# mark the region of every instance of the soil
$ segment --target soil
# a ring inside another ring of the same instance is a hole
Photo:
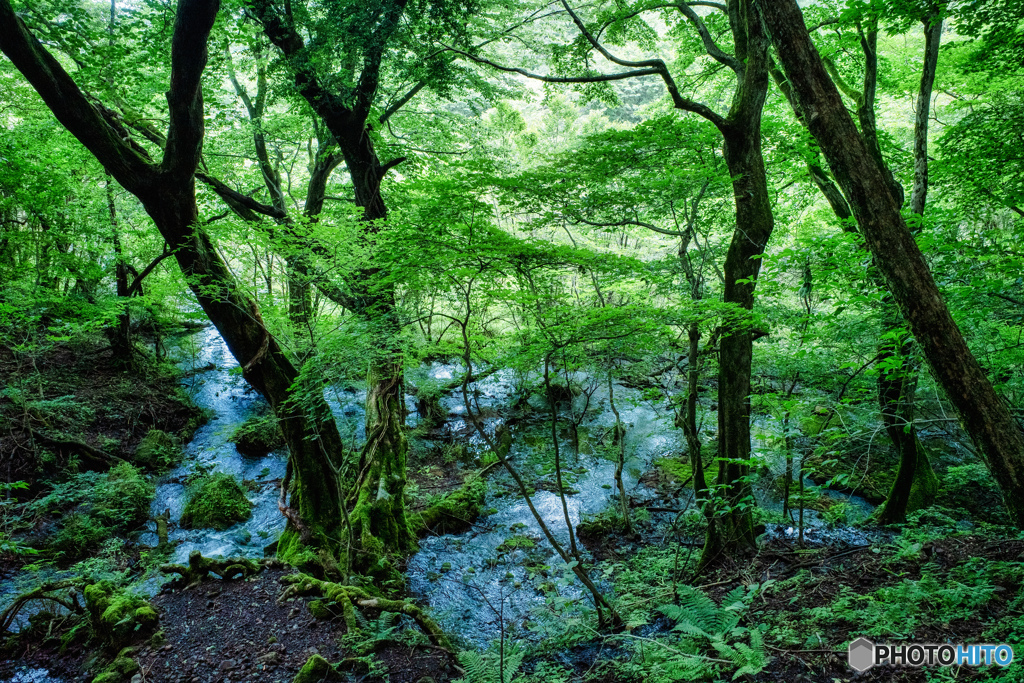
[[[150,429],[155,428],[180,436],[182,442],[187,442],[202,419],[202,412],[178,391],[179,373],[168,366],[150,365],[135,373],[120,367],[102,336],[93,339],[75,344],[56,344],[34,359],[0,344],[0,386],[18,389],[23,403],[15,403],[9,395],[0,396],[0,423],[6,426],[0,433],[0,478],[4,481],[33,481],[51,474],[76,453],[73,446],[46,446],[57,458],[57,462],[46,465],[41,444],[33,436],[33,430],[62,440],[77,441],[114,456],[130,460],[139,443]]]
[[[311,655],[318,654],[334,664],[352,656],[339,642],[346,629],[340,620],[326,621],[313,619],[306,604],[315,598],[293,598],[279,604],[277,598],[283,590],[279,579],[293,570],[268,568],[249,580],[231,581],[208,580],[197,587],[161,593],[150,602],[160,614],[160,626],[167,642],[155,647],[144,644],[133,656],[140,665],[143,683],[231,683],[237,681],[290,683]],[[389,680],[393,683],[417,683],[427,678],[443,683],[457,676],[450,653],[431,646],[411,646],[386,640],[372,654],[388,676],[364,676],[364,682]],[[16,666],[40,667],[67,681],[90,681],[102,667],[97,665],[89,674],[82,671],[91,653],[76,645],[61,653],[57,643],[39,648],[30,648],[11,661],[0,662],[0,679],[12,675]],[[366,613],[368,620],[379,616]]]

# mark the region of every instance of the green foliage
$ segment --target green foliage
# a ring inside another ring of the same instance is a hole
[[[55,486],[49,494],[25,507],[27,514],[63,514],[60,528],[50,541],[51,547],[69,557],[77,557],[98,546],[100,542],[114,534],[125,533],[137,527],[148,518],[150,504],[155,494],[155,488],[132,463],[120,462],[105,474],[90,472],[80,473]]]
[[[749,629],[738,624],[762,586],[755,584],[748,586],[738,586],[724,596],[720,606],[700,590],[689,586],[681,586],[678,595],[678,604],[664,605],[658,609],[676,624],[672,629],[681,635],[681,648],[689,652],[694,645],[712,648],[737,667],[733,679],[749,675],[755,675],[764,669],[770,659],[766,652],[761,631],[757,628]],[[748,637],[749,643],[741,641],[744,636]]]
[[[469,651],[462,651],[458,653],[458,661],[465,671],[464,677],[459,679],[457,683],[510,683],[515,680],[527,652],[526,648],[517,641],[509,639],[502,643],[494,641],[485,652]]]
[[[976,519],[992,523],[1007,523],[1007,517],[1001,494],[987,467],[982,463],[973,463],[964,465],[952,466],[947,469],[942,478],[937,502],[944,507],[965,512]]]
[[[180,523],[183,528],[211,528],[222,530],[249,518],[251,514],[252,505],[247,498],[245,490],[234,476],[222,472],[218,472],[199,479],[190,486],[189,498],[181,517]]]
[[[1024,570],[1019,563],[995,562],[976,557],[949,571],[930,565],[922,567],[920,579],[904,579],[891,586],[885,586],[865,595],[858,594],[849,588],[844,588],[830,605],[810,610],[811,615],[820,620],[850,623],[866,636],[913,639],[924,624],[951,624],[976,618],[983,608],[997,598],[998,583],[1019,583],[1024,576]]]
[[[181,448],[171,435],[159,429],[151,429],[142,440],[136,450],[134,461],[141,467],[156,470],[165,469],[177,463],[181,457]]]

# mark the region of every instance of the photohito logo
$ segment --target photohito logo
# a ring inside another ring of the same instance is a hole
[[[967,645],[910,643],[898,645],[876,644],[864,638],[858,638],[848,645],[848,660],[850,667],[861,673],[876,665],[908,666],[914,667],[929,666],[981,666],[996,665],[1006,667],[1014,661],[1014,651],[1008,644],[975,644]]]

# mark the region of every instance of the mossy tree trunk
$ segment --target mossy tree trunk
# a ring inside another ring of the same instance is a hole
[[[366,409],[366,442],[360,457],[355,506],[351,516],[353,533],[357,546],[354,552],[355,569],[375,573],[387,569],[387,556],[409,554],[416,549],[416,540],[409,523],[404,502],[408,445],[404,432],[404,398],[401,356],[395,353],[387,353],[372,360],[367,377],[368,389]]]
[[[350,517],[356,547],[351,550],[357,570],[371,569],[389,554],[408,554],[415,546],[415,537],[410,530],[404,506],[407,444],[404,434],[404,390],[402,353],[397,349],[399,328],[394,289],[382,272],[370,265],[355,274],[339,302],[366,322],[377,336],[375,352],[369,362],[367,381],[366,438],[354,490],[355,506]],[[362,212],[362,237],[372,250],[374,235],[387,221],[387,208],[380,189],[387,172],[405,158],[382,163],[373,146],[369,117],[377,95],[384,53],[401,21],[407,0],[385,3],[373,28],[373,48],[369,49],[353,90],[342,95],[331,90],[309,58],[309,48],[291,19],[280,14],[277,8],[268,0],[248,0],[248,7],[262,26],[265,34],[283,54],[293,73],[296,87],[333,136],[352,182],[355,204]],[[377,117],[381,124],[394,112],[394,107]],[[310,185],[326,181],[326,176],[314,175]]]
[[[883,318],[878,353],[881,369],[877,383],[881,418],[899,459],[899,470],[887,501],[877,512],[878,519],[884,523],[903,522],[909,511],[929,505],[937,492],[938,482],[914,430],[915,392],[920,370],[915,344],[907,336],[904,323],[879,269],[874,264],[869,270],[869,277],[883,293]],[[865,61],[863,83],[859,91],[842,79],[835,64],[828,60],[822,63],[856,107],[861,138],[870,156],[877,164],[885,182],[902,208],[905,196],[904,189],[896,180],[882,153],[876,124],[875,107],[878,66],[878,19],[868,21],[861,34],[861,48]],[[927,152],[928,122],[942,30],[941,12],[938,5],[931,5],[922,17],[925,37],[925,51],[917,100],[914,140],[915,169],[910,205],[911,211],[919,216],[923,215],[928,188],[928,157]],[[847,231],[857,232],[854,213],[837,184],[819,164],[808,161],[808,170],[813,180]],[[778,68],[773,68],[773,76],[801,124],[806,127],[808,123],[792,85]]]

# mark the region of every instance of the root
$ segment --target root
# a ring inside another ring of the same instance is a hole
[[[199,551],[191,551],[188,566],[177,564],[169,564],[161,566],[160,571],[168,574],[175,573],[181,576],[176,582],[187,587],[199,585],[211,572],[223,580],[230,580],[252,576],[261,570],[261,565],[256,561],[238,557],[221,560],[203,557]]]
[[[409,601],[388,599],[372,596],[363,588],[338,584],[320,580],[303,574],[293,574],[281,578],[281,582],[287,586],[278,599],[279,603],[291,597],[306,596],[317,596],[337,604],[340,608],[347,627],[350,631],[358,628],[355,613],[354,605],[367,608],[374,608],[384,611],[405,614],[413,618],[434,645],[448,652],[453,653],[449,639],[437,623],[420,608]]]

